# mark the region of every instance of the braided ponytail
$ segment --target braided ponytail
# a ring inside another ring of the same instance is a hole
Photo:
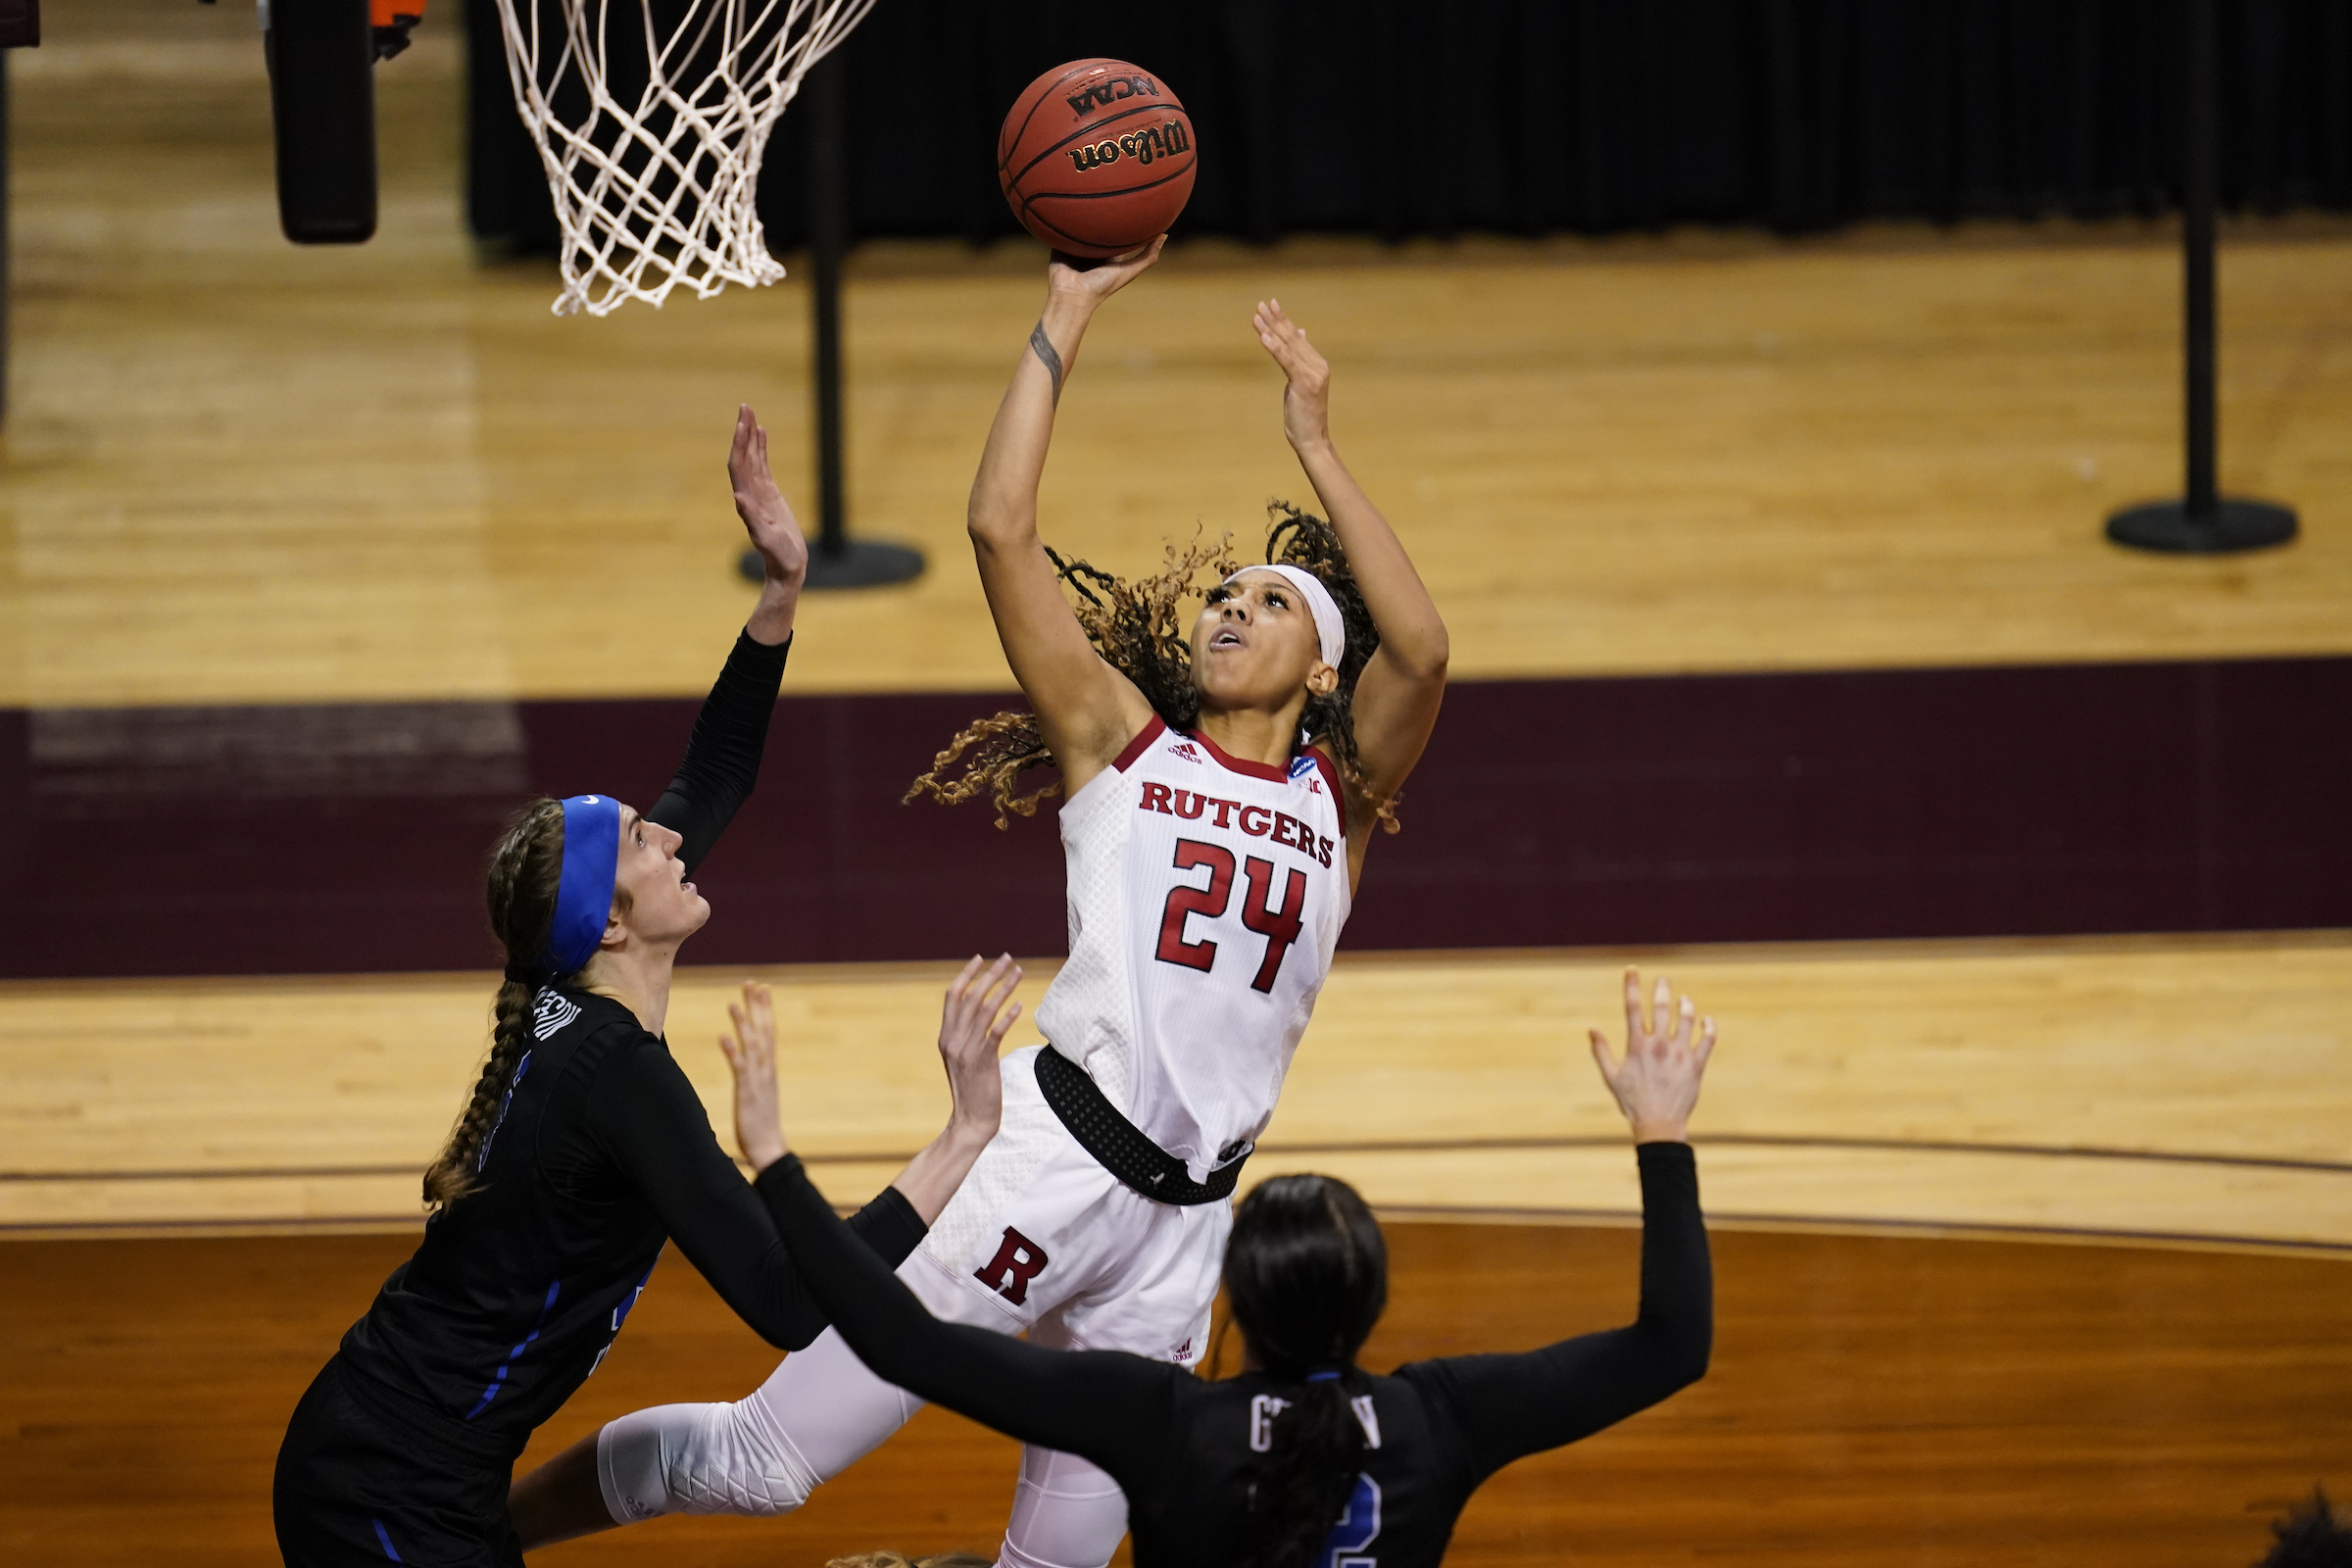
[[[1357,1194],[1345,1183],[1318,1175],[1275,1177],[1259,1185],[1238,1207],[1223,1273],[1232,1314],[1260,1369],[1285,1385],[1286,1405],[1272,1418],[1267,1450],[1251,1475],[1250,1510],[1237,1568],[1304,1568],[1346,1511],[1361,1467],[1366,1439],[1348,1395],[1356,1354],[1386,1305],[1386,1247],[1377,1223]]]
[[[423,1200],[435,1210],[478,1189],[481,1152],[514,1069],[525,1053],[531,1005],[537,987],[514,977],[520,968],[536,961],[549,940],[562,874],[564,818],[562,802],[542,797],[525,806],[510,821],[493,850],[485,879],[490,925],[507,952],[508,973],[493,1004],[492,1045],[473,1089],[442,1151],[423,1175]]]

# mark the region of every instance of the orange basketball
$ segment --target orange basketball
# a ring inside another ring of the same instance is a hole
[[[1097,260],[1126,252],[1165,231],[1184,208],[1193,188],[1196,165],[1191,122],[1181,104],[1163,82],[1129,62],[1090,58],[1060,66],[1040,76],[1016,98],[1000,133],[998,156],[1001,185],[1015,215],[1028,231],[1057,251]]]

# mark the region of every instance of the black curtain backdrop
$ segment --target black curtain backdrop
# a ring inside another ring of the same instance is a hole
[[[2182,0],[1216,0],[1144,8],[1033,0],[885,0],[826,68],[847,73],[852,234],[990,237],[1018,232],[994,182],[993,144],[1002,114],[1029,79],[1062,61],[1096,54],[1130,59],[1162,75],[1194,117],[1200,156],[1199,186],[1176,231],[1269,240],[1294,231],[1353,231],[1393,238],[1471,232],[1594,234],[1694,222],[1802,232],[1865,219],[2147,215],[2169,208],[2177,171]],[[2223,0],[2223,201],[2235,210],[2352,209],[2352,0]],[[539,158],[514,110],[492,0],[466,0],[470,51],[469,218],[476,235],[524,251],[554,251],[557,233]],[[804,151],[798,118],[789,112],[769,149],[761,209],[773,249],[800,244]]]

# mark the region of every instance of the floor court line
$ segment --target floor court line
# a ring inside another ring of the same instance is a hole
[[[2352,1244],[2352,937],[2308,931],[2260,937],[2157,938],[1360,956],[1337,964],[1250,1176],[1310,1164],[1346,1176],[1386,1208],[1523,1209],[1537,1194],[1567,1209],[1633,1207],[1619,1124],[1583,1056],[1583,1025],[1609,1023],[1625,962],[1665,969],[1722,1020],[1725,1040],[1694,1128],[1708,1160],[1709,1200],[1725,1213],[1939,1227],[2018,1227],[2307,1244]],[[416,1222],[416,1174],[438,1145],[484,1048],[491,976],[443,974],[253,980],[0,983],[0,1130],[10,1149],[0,1226],[17,1235],[110,1227]],[[946,1111],[931,1044],[947,965],[681,970],[670,1012],[673,1050],[721,1129],[729,1123],[725,1070],[711,1041],[735,985],[753,975],[774,983],[796,1142],[844,1200],[878,1189]],[[1042,961],[1022,984],[1031,1012],[1054,965]]]

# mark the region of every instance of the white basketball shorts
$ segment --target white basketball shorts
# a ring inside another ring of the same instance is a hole
[[[1228,1200],[1180,1207],[1145,1198],[1118,1181],[1072,1138],[1037,1088],[1034,1046],[1006,1056],[1003,1069],[1004,1104],[1002,1128],[899,1274],[937,1316],[1028,1335],[1038,1343],[1077,1348],[1116,1349],[1191,1366],[1203,1354],[1232,1213]]]

